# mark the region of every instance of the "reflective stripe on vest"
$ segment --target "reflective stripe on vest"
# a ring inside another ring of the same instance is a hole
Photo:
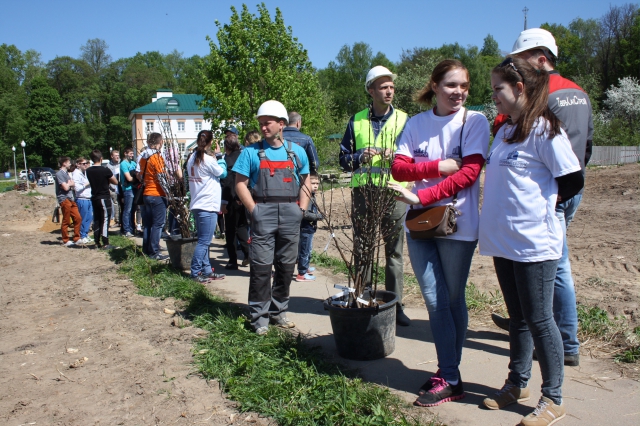
[[[404,127],[408,117],[405,112],[395,109],[383,126],[378,135],[374,138],[373,128],[369,119],[369,109],[367,108],[357,113],[354,117],[354,123],[355,147],[356,151],[362,151],[367,148],[374,148],[382,151],[388,149],[395,154],[396,146],[396,139]],[[358,187],[367,184],[372,184],[376,186],[390,182],[399,184],[406,187],[408,182],[397,182],[392,178],[390,169],[391,165],[389,159],[383,159],[381,155],[374,155],[369,162],[365,164],[361,163],[359,168],[352,173],[351,187]]]

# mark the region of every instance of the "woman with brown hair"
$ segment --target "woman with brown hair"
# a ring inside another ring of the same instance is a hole
[[[414,181],[412,191],[394,183],[389,186],[401,194],[397,199],[417,208],[439,206],[453,203],[458,212],[456,232],[446,237],[423,239],[414,238],[407,231],[406,240],[412,266],[419,283],[429,314],[429,321],[436,349],[439,369],[420,389],[414,405],[431,406],[463,398],[464,392],[459,369],[468,322],[465,294],[465,288],[478,236],[479,175],[485,160],[489,142],[489,126],[486,118],[480,113],[466,110],[463,106],[467,98],[470,83],[468,70],[458,60],[444,60],[435,67],[429,81],[417,96],[416,101],[431,107],[435,98],[436,106],[413,117],[408,121],[398,142],[392,169],[393,178],[400,182]]]
[[[557,118],[548,107],[549,75],[547,71],[534,68],[525,60],[509,56],[505,61],[493,69],[491,79],[493,98],[499,113],[510,116],[508,122],[497,132],[487,162],[482,213],[480,219],[480,254],[492,256],[497,276],[511,320],[509,331],[510,351],[509,374],[504,386],[492,396],[484,400],[484,405],[491,409],[500,409],[510,404],[528,400],[534,343],[542,375],[542,395],[535,410],[521,420],[521,425],[551,425],[566,415],[562,399],[564,350],[561,336],[553,316],[553,294],[557,265],[562,253],[563,230],[555,214],[555,205],[559,200],[571,197],[580,191],[584,182],[579,163]]]
[[[216,145],[212,156],[213,133],[209,130],[201,130],[198,135],[196,142],[197,146],[187,163],[187,167],[189,179],[190,201],[190,208],[196,223],[198,240],[191,263],[191,277],[198,282],[203,283],[213,280],[223,279],[226,275],[214,273],[209,259],[209,247],[215,231],[217,218],[221,203],[221,192],[220,179],[226,177],[227,169],[224,160],[216,160],[215,155],[220,154],[220,148]]]

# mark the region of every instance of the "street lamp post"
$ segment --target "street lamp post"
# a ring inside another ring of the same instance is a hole
[[[28,191],[29,187],[29,175],[27,166],[25,150],[26,144],[24,140],[21,143],[21,145],[23,149],[23,155],[25,171],[27,175],[26,177],[27,189]]]
[[[16,157],[15,152],[16,150],[15,146],[12,146],[13,155],[14,163],[14,174],[16,185],[18,184],[18,179],[16,163]]]

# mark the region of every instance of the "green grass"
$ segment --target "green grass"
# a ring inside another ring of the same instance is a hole
[[[481,312],[486,311],[495,312],[493,311],[504,309],[504,301],[500,291],[498,290],[489,293],[480,291],[473,282],[470,282],[466,287],[465,292],[466,302],[468,311],[473,312]]]
[[[207,337],[197,340],[194,347],[195,364],[204,378],[217,380],[229,398],[238,402],[240,411],[254,411],[272,418],[282,425],[399,425],[420,424],[420,420],[407,414],[408,406],[386,388],[363,381],[348,369],[326,361],[320,349],[309,346],[302,337],[272,328],[266,336],[258,336],[250,330],[249,324],[238,307],[212,294],[204,287],[168,265],[145,258],[129,239],[113,235],[109,243],[121,247],[110,251],[110,256],[120,267],[120,272],[130,278],[143,295],[163,298],[172,297],[184,301],[185,312],[194,325],[209,332]]]
[[[597,338],[606,336],[614,325],[614,323],[610,320],[606,311],[594,306],[590,307],[579,304],[577,309],[578,313],[579,332],[582,334],[582,338],[596,337]]]
[[[15,184],[15,181],[11,180],[13,181],[4,181],[0,182],[0,192],[6,192],[12,190]]]

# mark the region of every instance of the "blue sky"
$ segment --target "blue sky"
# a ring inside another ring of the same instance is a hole
[[[491,1],[454,0],[450,1],[404,0],[385,1],[377,0],[326,0],[322,1],[264,0],[273,17],[277,6],[282,11],[286,25],[291,26],[294,34],[307,50],[314,67],[324,68],[337,54],[343,45],[363,41],[370,45],[374,53],[381,51],[392,61],[397,62],[403,49],[418,47],[438,47],[445,43],[481,46],[486,34],[492,34],[502,50],[509,51],[523,26],[523,7],[529,7],[529,28],[547,22],[567,25],[575,18],[600,18],[613,5],[622,5],[630,1],[581,0]],[[219,0],[101,0],[2,0],[2,12],[0,16],[0,43],[14,44],[21,50],[33,49],[40,52],[45,62],[59,56],[79,57],[81,45],[92,37],[106,40],[112,59],[134,56],[137,52],[156,51],[167,54],[176,49],[186,56],[207,54],[210,48],[205,38],[208,34],[215,40],[217,29],[213,21],[228,23],[232,5],[240,10],[243,2]],[[258,1],[246,2],[251,12],[256,13]]]

